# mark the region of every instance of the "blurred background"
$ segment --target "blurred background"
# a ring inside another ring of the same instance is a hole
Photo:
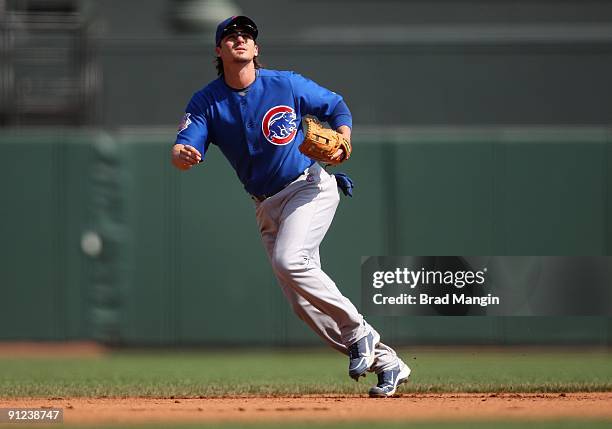
[[[213,146],[204,164],[186,174],[173,170],[168,159],[176,127],[193,92],[215,79],[213,35],[218,22],[233,14],[248,14],[259,26],[260,59],[266,67],[294,70],[343,95],[354,115],[354,157],[343,168],[356,182],[355,198],[343,200],[321,251],[324,267],[346,295],[359,305],[361,256],[373,255],[610,255],[612,251],[612,2],[588,0],[332,1],[144,0],[0,0],[0,289],[0,341],[98,341],[111,345],[194,346],[256,345],[265,347],[319,345],[320,341],[292,313],[274,279],[257,233],[253,205],[227,162]],[[563,317],[370,317],[390,344],[539,344],[611,346],[612,317],[582,315]],[[576,288],[589,288],[577,279]]]

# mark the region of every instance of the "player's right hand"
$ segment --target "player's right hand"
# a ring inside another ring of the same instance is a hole
[[[195,148],[189,145],[175,144],[172,148],[172,162],[174,166],[181,170],[187,170],[191,168],[195,165],[201,162],[202,157],[199,151]]]

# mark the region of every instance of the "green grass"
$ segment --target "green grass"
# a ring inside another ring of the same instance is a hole
[[[0,397],[69,397],[90,396],[188,397],[234,395],[290,395],[332,393],[349,394],[363,394],[376,379],[373,374],[355,384],[346,374],[346,358],[332,351],[283,352],[264,351],[247,353],[243,351],[216,352],[119,353],[97,358],[60,358],[0,359]],[[402,387],[401,392],[543,392],[612,391],[612,354],[601,351],[566,352],[548,351],[469,352],[448,350],[437,352],[406,352],[400,354],[413,370],[410,383]]]

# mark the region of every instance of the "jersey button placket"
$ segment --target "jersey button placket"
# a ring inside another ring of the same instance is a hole
[[[253,121],[249,119],[248,107],[248,103],[246,97],[242,96],[240,100],[240,107],[242,119],[243,126],[246,125],[246,129],[244,130],[245,138],[250,154],[256,154],[257,150],[253,143],[251,132]]]

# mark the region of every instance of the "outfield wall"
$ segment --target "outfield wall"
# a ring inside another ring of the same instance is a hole
[[[61,340],[93,337],[108,342],[163,345],[228,344],[292,345],[320,343],[290,311],[273,277],[257,234],[253,204],[216,148],[212,149],[204,165],[184,174],[172,168],[167,157],[173,132],[71,133],[54,131],[0,135],[2,206],[0,280],[3,292],[0,320],[0,340],[40,339]],[[342,170],[352,175],[357,187],[353,199],[344,198],[321,251],[324,267],[349,297],[359,302],[359,264],[363,255],[610,255],[612,247],[612,133],[606,129],[437,129],[388,130],[384,135],[366,129],[355,131],[353,158]],[[376,317],[371,319],[392,343],[574,343],[611,344],[612,318],[592,317],[551,318],[455,317]],[[100,250],[90,239],[82,250],[82,237],[87,230],[102,238]]]

